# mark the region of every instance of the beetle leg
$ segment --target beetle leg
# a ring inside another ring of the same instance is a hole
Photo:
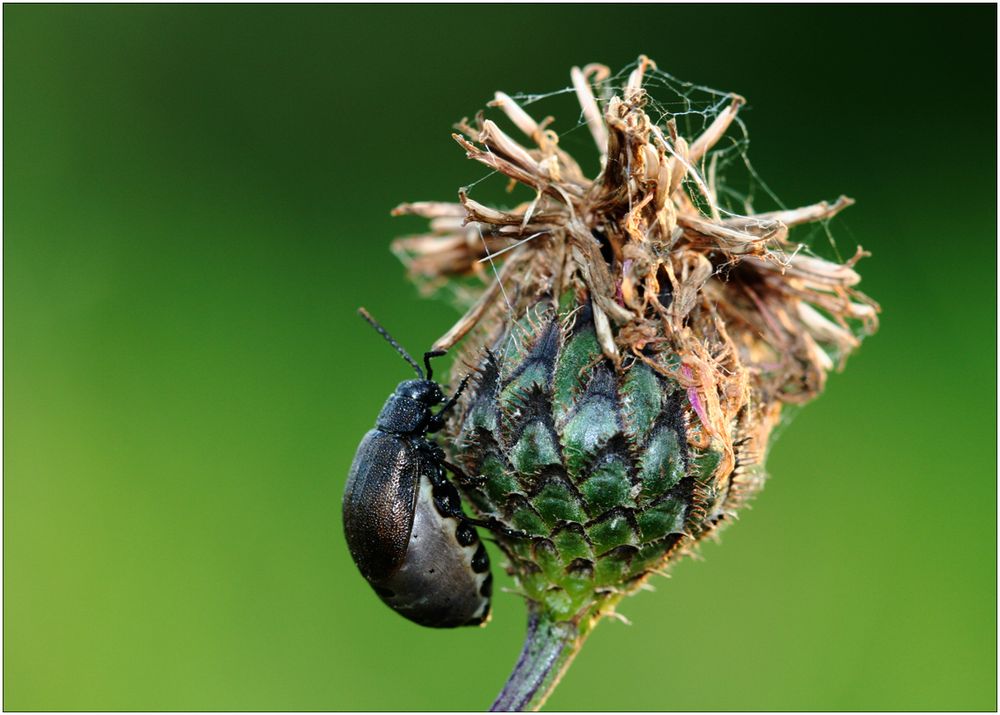
[[[462,393],[464,391],[471,376],[467,374],[460,383],[458,388],[451,398],[446,402],[444,404],[441,409],[437,414],[442,414],[446,413],[454,407]]]
[[[509,528],[494,517],[488,516],[481,518],[470,517],[461,509],[459,496],[457,492],[441,471],[431,469],[428,475],[435,492],[435,502],[443,513],[454,518],[460,519],[474,526],[481,527],[493,532],[499,532],[512,539],[530,539],[531,535],[525,532]],[[456,466],[441,459],[438,464],[442,467],[452,472],[464,487],[476,481],[466,475]]]
[[[424,472],[432,485],[435,504],[442,515],[462,520],[468,519],[461,507],[461,498],[458,492],[444,474],[443,464],[442,460],[434,460],[430,468]]]
[[[444,415],[442,411],[436,414],[432,414],[425,429],[425,433],[433,433],[441,430],[444,426]]]
[[[483,476],[470,477],[462,470],[458,466],[441,459],[442,466],[453,474],[457,479],[460,486],[464,487],[480,488],[485,485],[486,478]]]
[[[492,532],[498,532],[511,539],[526,540],[533,537],[526,532],[513,529],[505,525],[494,517],[488,516],[482,519],[465,517],[465,520],[472,525],[484,528]]]
[[[465,520],[476,526],[481,527],[493,532],[499,532],[512,539],[531,539],[530,535],[525,532],[511,529],[494,517],[475,518],[464,516]],[[446,469],[454,474],[461,486],[466,487],[470,486],[480,487],[486,482],[485,476],[469,477],[457,466],[442,459],[441,465]]]
[[[455,393],[448,401],[444,403],[439,411],[431,416],[425,429],[425,432],[430,433],[436,432],[443,428],[445,423],[445,418],[448,412],[453,409],[457,401],[467,385],[470,376],[468,374],[461,382],[458,389]]]

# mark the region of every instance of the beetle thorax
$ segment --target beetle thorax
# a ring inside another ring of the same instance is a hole
[[[425,405],[402,395],[394,394],[389,396],[375,424],[379,429],[399,435],[417,435],[422,436],[427,431],[427,427],[432,415],[431,410]]]
[[[376,422],[378,428],[392,433],[404,435],[422,435],[427,432],[433,415],[431,407],[442,402],[443,396],[440,388],[435,382],[427,380],[411,380],[400,383],[396,390],[387,400]]]

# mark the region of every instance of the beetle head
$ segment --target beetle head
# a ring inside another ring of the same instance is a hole
[[[439,404],[444,401],[444,395],[439,385],[435,382],[431,380],[422,379],[406,380],[400,383],[396,390],[396,394],[407,397],[423,404],[429,407]]]

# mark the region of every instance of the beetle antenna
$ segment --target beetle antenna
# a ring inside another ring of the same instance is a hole
[[[433,370],[430,361],[431,359],[445,355],[448,351],[444,350],[432,350],[424,353],[423,359],[426,369],[427,379],[432,381]]]
[[[415,370],[420,379],[424,379],[424,374],[420,367],[405,349],[361,306],[358,310],[359,315],[363,318],[394,348]],[[427,363],[427,357],[425,354],[425,363],[428,367],[428,373],[430,370],[429,363]]]

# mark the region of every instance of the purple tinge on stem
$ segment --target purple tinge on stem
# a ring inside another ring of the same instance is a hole
[[[545,619],[544,615],[529,607],[528,630],[523,649],[514,669],[491,708],[491,712],[506,712],[533,711],[538,709],[555,686],[579,646],[576,626],[569,623],[556,623]]]

